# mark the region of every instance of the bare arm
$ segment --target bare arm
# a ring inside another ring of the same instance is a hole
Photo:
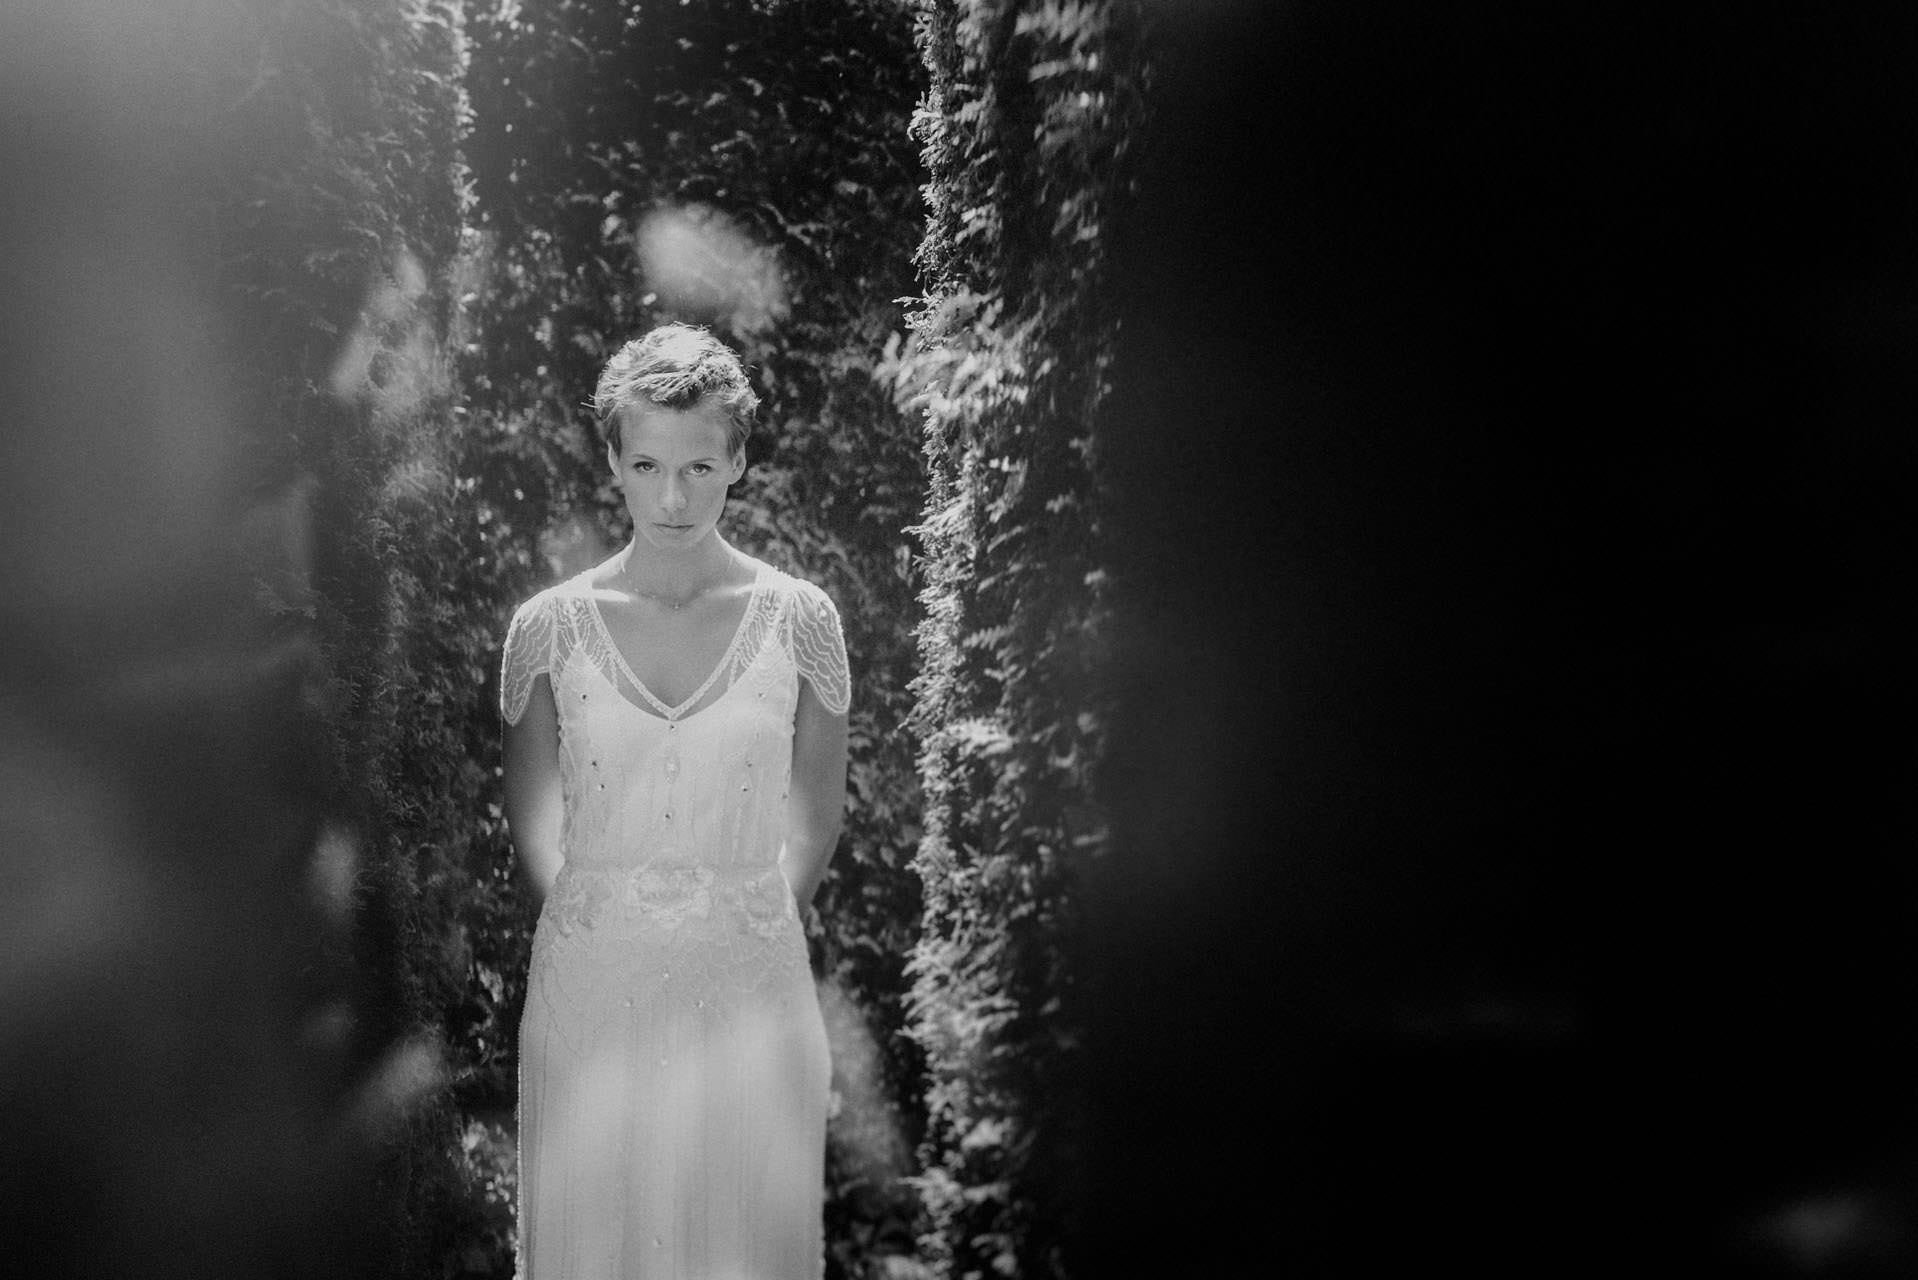
[[[549,678],[543,674],[535,679],[524,711],[517,723],[508,724],[504,731],[503,757],[505,810],[522,876],[542,904],[564,860],[560,844],[562,821],[562,799],[559,774],[558,716]]]
[[[843,824],[847,774],[847,715],[827,710],[808,681],[802,679],[795,714],[792,775],[787,805],[787,842],[780,861],[799,909],[808,908],[825,874]]]

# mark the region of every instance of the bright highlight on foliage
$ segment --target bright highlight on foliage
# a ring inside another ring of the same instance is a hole
[[[376,1136],[398,1123],[406,1112],[427,1099],[447,1081],[443,1051],[430,1036],[415,1036],[396,1045],[389,1051],[362,1085],[349,1111],[349,1126],[365,1135]]]
[[[664,207],[649,215],[638,228],[636,243],[644,285],[663,312],[721,326],[744,335],[762,332],[784,317],[788,310],[783,272],[774,249],[755,242],[729,215],[698,203],[679,207]]]
[[[897,1101],[888,1095],[882,1049],[856,999],[837,981],[829,978],[818,983],[818,996],[828,1032],[835,1077],[833,1116],[836,1150],[851,1173],[876,1185],[909,1172],[912,1152],[902,1126]]]

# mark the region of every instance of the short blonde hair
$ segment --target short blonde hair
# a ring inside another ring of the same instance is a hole
[[[710,397],[725,410],[728,421],[727,447],[730,455],[745,448],[760,401],[747,379],[738,355],[703,327],[668,322],[625,344],[607,363],[599,379],[591,406],[604,436],[615,449],[621,448],[619,410],[641,402],[674,409],[689,408]]]

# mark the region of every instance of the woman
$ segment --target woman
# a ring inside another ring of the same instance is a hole
[[[816,891],[839,833],[845,792],[848,671],[837,613],[824,592],[733,549],[716,530],[730,484],[740,478],[756,399],[733,352],[700,329],[668,324],[625,346],[606,366],[593,401],[618,487],[635,527],[630,543],[607,561],[526,601],[510,625],[503,662],[506,810],[520,863],[542,897],[521,1032],[519,1266],[521,1280],[810,1280],[822,1270],[821,1211],[829,1057],[799,916]]]

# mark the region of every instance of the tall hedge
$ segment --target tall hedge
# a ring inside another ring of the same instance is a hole
[[[1142,88],[1139,16],[1132,4],[928,0],[915,28],[932,83],[914,121],[930,176],[928,229],[918,255],[927,291],[897,377],[922,412],[931,485],[921,531],[928,563],[914,717],[927,816],[915,865],[926,887],[922,935],[912,957],[912,1032],[928,1056],[928,1125],[921,1180],[930,1220],[922,1251],[945,1276],[1062,1276],[1074,1234],[1081,1119],[1076,1087],[1074,975],[1064,963],[1077,869],[1101,848],[1103,825],[1093,786],[1104,720],[1097,683],[1107,618],[1101,538],[1098,442],[1092,431],[1113,338],[1101,248],[1107,220],[1126,192],[1127,142]]]
[[[270,433],[255,519],[291,533],[300,553],[261,578],[261,599],[285,631],[309,633],[319,653],[317,709],[328,741],[325,816],[314,856],[323,876],[352,902],[347,949],[356,967],[349,1015],[331,1020],[376,1089],[398,1106],[378,1181],[384,1271],[401,1276],[438,1271],[447,1252],[484,1231],[453,1105],[464,1074],[459,1052],[468,1020],[446,953],[463,956],[464,930],[445,928],[483,837],[489,780],[474,723],[492,648],[488,562],[461,511],[453,344],[457,342],[465,178],[460,142],[465,113],[463,7],[459,0],[321,0],[301,5],[235,5],[233,32],[245,53],[220,67],[233,104],[226,180],[217,192],[226,291],[233,300],[235,367],[245,370],[246,401]]]
[[[34,1275],[371,1275],[397,1267],[399,1220],[379,1171],[435,1075],[417,1001],[400,981],[406,804],[395,764],[420,758],[408,714],[431,695],[405,666],[406,637],[432,621],[397,580],[431,573],[412,537],[447,478],[434,464],[450,401],[443,350],[460,222],[458,5],[449,0],[28,0],[0,16],[5,92],[9,396],[8,602],[63,578],[62,603],[8,619],[9,658],[40,653],[37,695],[5,666],[8,857],[36,848],[37,880],[7,877],[34,907],[83,902],[84,947],[9,920],[9,941],[40,939],[8,960],[5,999],[6,1124],[23,1182],[7,1189],[9,1256]],[[38,800],[62,796],[61,824],[36,833]],[[16,1015],[50,995],[45,1039]]]

